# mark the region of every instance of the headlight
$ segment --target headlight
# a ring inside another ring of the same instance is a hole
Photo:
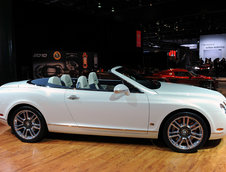
[[[194,69],[196,70],[201,69],[199,67],[195,66]]]
[[[224,102],[220,104],[220,106],[225,112],[226,115],[226,102]]]

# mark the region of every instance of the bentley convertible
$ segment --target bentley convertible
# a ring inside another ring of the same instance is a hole
[[[110,70],[112,79],[98,79],[96,73],[92,72],[87,76],[81,76],[78,78],[72,78],[66,74],[62,75],[61,78],[55,76],[48,78],[44,78],[32,80],[8,83],[0,87],[0,121],[11,126],[13,134],[24,142],[37,142],[44,138],[47,132],[55,132],[81,134],[128,137],[145,138],[160,138],[174,151],[186,153],[197,151],[209,139],[219,139],[226,135],[226,100],[224,96],[218,92],[198,87],[186,85],[162,82],[151,80],[145,80],[134,72],[126,68],[118,66]]]

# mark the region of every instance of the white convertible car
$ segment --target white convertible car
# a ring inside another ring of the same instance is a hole
[[[115,136],[145,138],[157,138],[161,137],[168,146],[175,151],[180,152],[195,152],[209,139],[219,139],[226,135],[226,100],[224,96],[218,92],[198,87],[179,84],[167,83],[149,80],[144,80],[133,71],[119,66],[111,69],[112,79],[98,79],[95,72],[90,72],[89,77],[81,76],[77,79],[72,78],[68,75],[62,75],[61,78],[57,77],[44,78],[26,81],[14,82],[0,86],[0,121],[11,126],[14,134],[23,142],[36,142],[41,140],[47,132],[56,132],[94,135]]]

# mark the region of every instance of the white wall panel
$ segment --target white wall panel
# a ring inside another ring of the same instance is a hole
[[[223,59],[221,58],[226,58],[226,48],[225,50],[226,44],[226,34],[218,34],[216,35],[201,35],[200,38],[200,45],[199,54],[202,59],[205,60],[205,58],[211,58],[213,60],[217,58]]]

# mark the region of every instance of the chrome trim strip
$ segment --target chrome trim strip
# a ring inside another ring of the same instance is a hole
[[[218,132],[220,133],[210,133],[213,134],[223,134],[223,132]]]
[[[103,130],[116,131],[131,132],[136,132],[147,133],[148,131],[144,130],[136,130],[122,129],[105,128],[90,127],[80,126],[67,125],[61,124],[49,124],[47,125],[56,126],[71,127],[79,129],[84,129],[99,130]],[[148,132],[154,132],[158,133],[158,131],[150,131]]]

